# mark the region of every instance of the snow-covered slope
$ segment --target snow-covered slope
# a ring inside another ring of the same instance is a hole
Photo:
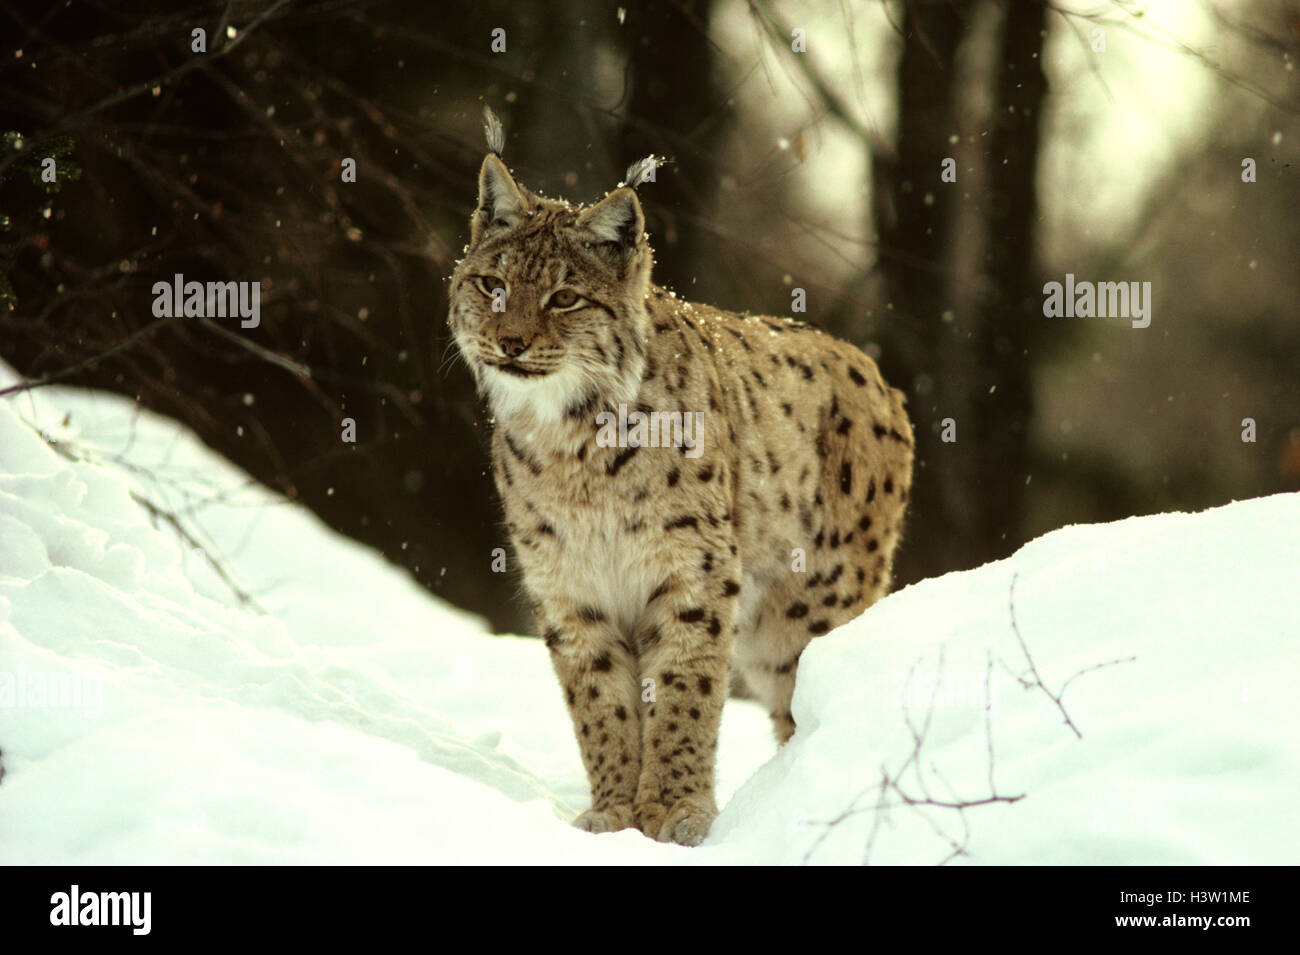
[[[1066,528],[1034,541],[1009,560],[906,588],[804,654],[794,706],[799,732],[778,754],[759,708],[733,699],[724,718],[719,777],[724,809],[707,844],[695,850],[654,844],[634,831],[592,837],[566,825],[585,804],[585,782],[560,693],[540,641],[486,635],[480,621],[431,597],[399,570],[251,482],[177,426],[114,396],[50,388],[0,400],[0,744],[8,773],[0,786],[0,863],[472,862],[663,863],[759,862],[1046,863],[1295,863],[1300,854],[1297,680],[1300,676],[1300,494],[1243,502],[1207,512]],[[244,605],[203,553],[219,555],[256,605]],[[141,503],[178,516],[197,548]],[[0,388],[16,379],[0,364]]]

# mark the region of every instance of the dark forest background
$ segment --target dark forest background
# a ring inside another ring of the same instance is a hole
[[[659,280],[685,296],[735,310],[789,315],[793,287],[807,291],[807,318],[868,350],[907,397],[918,435],[918,471],[897,585],[1000,558],[1051,527],[1178,509],[1188,510],[1300,487],[1300,1],[1187,3],[1214,25],[1208,48],[1148,29],[1132,3],[1053,4],[1029,0],[785,3],[706,0],[644,3],[384,2],[380,0],[0,3],[0,357],[32,380],[110,389],[182,422],[251,474],[407,568],[430,590],[510,631],[527,631],[513,576],[491,573],[492,548],[507,545],[486,463],[487,418],[445,329],[445,280],[466,239],[483,145],[481,110],[488,104],[505,120],[507,161],[534,190],[589,202],[615,185],[630,163],[651,152],[673,159],[642,192]],[[1090,90],[1113,110],[1145,97],[1117,50],[1181,57],[1209,86],[1196,134],[1152,170],[1170,131],[1159,122],[1098,145],[1099,124],[1077,129],[1059,104]],[[1152,282],[1154,322],[1044,318],[1042,284],[1068,272],[1095,280]],[[178,273],[193,281],[261,281],[262,324],[153,318],[153,283]],[[1078,219],[1072,141],[1129,155],[1129,215]],[[1065,74],[1046,53],[1057,42],[1076,44],[1078,69]],[[828,172],[815,164],[833,148],[847,159]],[[957,183],[939,180],[946,157],[956,159]],[[45,157],[56,158],[56,183],[39,177]],[[356,159],[356,183],[341,181],[343,159]],[[1242,182],[1243,158],[1255,159],[1257,182]],[[882,98],[893,104],[882,119],[863,105]],[[341,440],[343,419],[356,420],[356,443]],[[205,30],[206,52],[192,51],[194,29]],[[1256,421],[1256,441],[1241,439],[1246,417]],[[946,418],[956,423],[956,442],[941,440]],[[505,52],[492,52],[495,29],[505,30]],[[868,20],[878,42],[858,48]],[[1111,50],[1092,49],[1100,26]]]

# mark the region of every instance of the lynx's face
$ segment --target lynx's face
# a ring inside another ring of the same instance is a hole
[[[451,277],[449,323],[456,343],[497,415],[531,414],[541,420],[590,419],[600,405],[630,400],[643,373],[647,319],[644,305],[652,255],[644,236],[644,222],[636,194],[623,187],[589,209],[539,197],[518,186],[497,156],[488,155],[481,170],[479,205],[471,220],[471,243]]]

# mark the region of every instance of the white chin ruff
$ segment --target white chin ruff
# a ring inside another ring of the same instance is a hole
[[[542,421],[561,420],[565,410],[582,391],[583,383],[582,376],[571,367],[564,367],[543,377],[529,378],[516,377],[507,372],[487,366],[483,368],[483,378],[490,406],[497,417],[511,417],[527,411]]]

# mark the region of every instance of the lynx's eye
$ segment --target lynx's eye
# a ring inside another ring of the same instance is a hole
[[[488,275],[479,275],[474,277],[473,281],[478,290],[484,295],[489,298],[494,297],[495,290],[504,288],[505,283],[497,277]]]
[[[582,297],[572,289],[566,288],[562,288],[553,293],[550,297],[547,303],[548,308],[568,309],[572,307],[582,300]]]

